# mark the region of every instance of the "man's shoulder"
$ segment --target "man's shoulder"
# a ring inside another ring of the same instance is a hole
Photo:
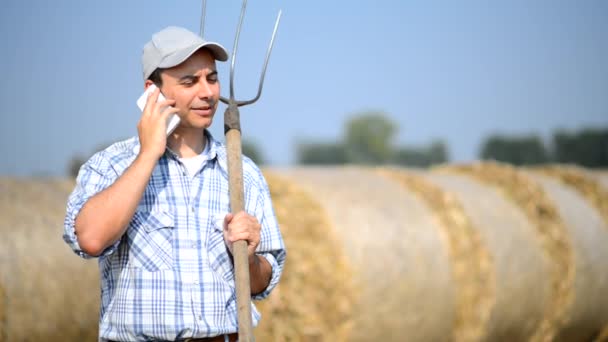
[[[115,142],[104,149],[96,153],[89,159],[89,163],[96,164],[107,164],[116,170],[119,171],[129,166],[138,153],[140,146],[138,137],[132,137],[130,138]]]
[[[110,157],[114,156],[121,157],[127,157],[133,155],[137,155],[139,152],[139,139],[136,137],[130,137],[130,138],[118,141],[107,147],[102,151],[106,156]]]

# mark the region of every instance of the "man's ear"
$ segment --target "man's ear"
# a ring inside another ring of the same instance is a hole
[[[146,80],[144,84],[144,90],[145,90],[150,86],[153,84],[155,84],[150,80]]]

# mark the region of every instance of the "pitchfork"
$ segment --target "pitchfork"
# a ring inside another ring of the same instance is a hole
[[[240,33],[245,13],[247,0],[243,0],[240,16],[233,47],[230,70],[230,98],[220,97],[221,101],[228,105],[224,115],[224,127],[228,157],[230,205],[232,213],[236,214],[244,209],[244,201],[242,157],[241,135],[239,107],[255,103],[261,96],[266,70],[281,16],[281,10],[279,10],[261,73],[257,95],[251,100],[236,100],[234,94],[234,73],[236,56]],[[235,278],[238,315],[238,342],[253,342],[254,338],[251,317],[251,299],[250,278],[248,265],[247,245],[246,241],[238,241],[233,244],[233,256],[235,268]],[[200,30],[200,34],[204,39],[204,26],[206,7],[206,0],[203,0]]]

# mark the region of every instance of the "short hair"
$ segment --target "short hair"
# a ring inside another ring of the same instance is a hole
[[[162,80],[161,75],[164,70],[165,69],[160,68],[156,68],[149,77],[148,80],[152,81],[159,89],[162,85]]]

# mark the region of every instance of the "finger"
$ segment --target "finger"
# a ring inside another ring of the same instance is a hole
[[[225,231],[228,227],[228,225],[233,219],[234,215],[231,213],[229,213],[225,215],[224,219],[224,223],[223,225]]]
[[[230,242],[234,242],[242,240],[247,241],[249,244],[249,240],[251,236],[250,232],[246,231],[242,231],[244,232],[231,232],[228,237],[228,239]]]
[[[144,113],[147,114],[151,114],[150,110],[154,107],[154,103],[156,103],[158,99],[160,93],[160,89],[157,87],[154,91],[149,94],[147,100],[146,99],[146,104],[144,108]]]
[[[161,116],[165,117],[167,119],[172,114],[178,113],[179,111],[179,109],[178,108],[170,107],[171,106],[164,108],[161,114]]]
[[[246,218],[251,215],[249,215],[249,214],[242,210],[238,212],[235,216],[235,218],[242,219]]]
[[[156,103],[156,107],[161,113],[166,107],[170,107],[174,105],[175,104],[175,100],[169,99],[165,99],[167,100],[163,100]]]

